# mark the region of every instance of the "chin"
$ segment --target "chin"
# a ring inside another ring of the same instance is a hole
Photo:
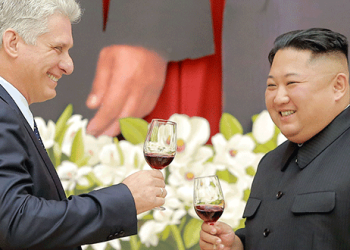
[[[43,97],[39,102],[44,102],[52,99],[56,97],[56,91],[53,92],[55,93],[50,93],[50,94]]]

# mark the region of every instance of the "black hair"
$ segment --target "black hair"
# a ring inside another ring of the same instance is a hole
[[[274,46],[267,57],[271,66],[274,59],[274,57],[278,50],[286,48],[293,48],[299,50],[307,50],[312,51],[312,55],[318,55],[330,53],[340,53],[344,54],[348,62],[348,43],[347,38],[343,35],[339,33],[332,31],[328,29],[320,28],[312,28],[305,30],[297,30],[285,33],[277,37],[274,43]]]

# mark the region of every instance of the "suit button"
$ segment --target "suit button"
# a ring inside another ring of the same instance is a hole
[[[115,237],[113,235],[109,235],[107,238],[107,240],[111,240]]]
[[[270,230],[266,228],[263,233],[263,236],[266,237],[270,234]]]
[[[279,199],[283,196],[283,192],[282,191],[278,191],[276,195],[276,198]]]
[[[125,232],[124,231],[120,231],[119,234],[120,237],[124,237],[125,236]]]

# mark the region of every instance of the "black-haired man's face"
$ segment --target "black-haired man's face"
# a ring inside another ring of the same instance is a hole
[[[297,143],[302,143],[308,140],[319,132],[329,124],[334,118],[339,113],[335,108],[335,98],[334,94],[333,83],[337,75],[337,62],[326,56],[322,56],[311,60],[311,51],[302,51],[289,48],[277,51],[269,73],[265,95],[266,106],[274,122],[280,129],[283,134],[290,140]]]

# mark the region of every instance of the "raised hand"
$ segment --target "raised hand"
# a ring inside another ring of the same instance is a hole
[[[235,234],[232,228],[228,225],[222,222],[216,222],[213,226],[208,223],[203,223],[202,228],[200,234],[200,238],[199,245],[202,250],[210,250],[214,249],[221,250],[244,250],[243,245],[241,241]]]
[[[144,117],[150,113],[156,104],[163,87],[165,81],[167,62],[157,53],[141,47],[122,45],[113,45],[109,47],[106,47],[101,51],[97,65],[96,73],[91,92],[87,100],[86,105],[91,109],[98,109],[96,113],[87,126],[87,132],[95,136],[104,135],[114,136],[120,133],[120,129],[118,119],[126,117]]]

